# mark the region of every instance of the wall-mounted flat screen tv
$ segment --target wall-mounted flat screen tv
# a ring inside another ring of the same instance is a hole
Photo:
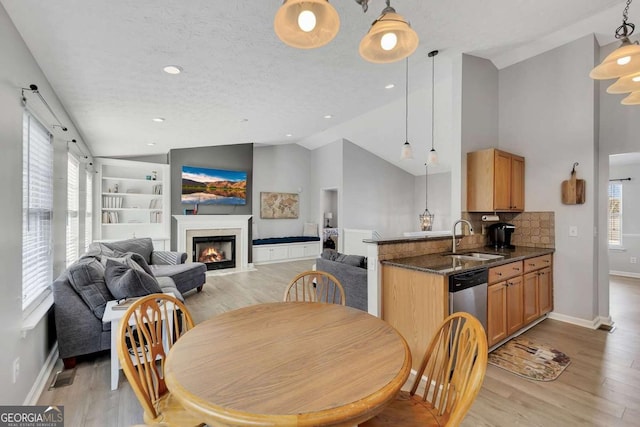
[[[181,203],[186,204],[221,205],[246,205],[246,198],[247,173],[243,171],[236,171],[213,169],[198,167],[182,166],[182,188]]]

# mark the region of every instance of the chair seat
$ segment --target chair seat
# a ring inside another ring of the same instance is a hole
[[[436,416],[433,412],[432,406],[427,402],[423,401],[420,396],[414,395],[412,397],[408,391],[400,391],[398,396],[377,416],[363,423],[359,424],[360,427],[387,427],[391,426],[416,427],[445,426],[446,420]]]
[[[161,423],[162,425],[175,426],[201,426],[205,424],[187,411],[171,393],[165,393],[157,402],[155,406],[159,416],[155,419],[147,419],[145,412],[145,423],[150,424],[156,424]]]

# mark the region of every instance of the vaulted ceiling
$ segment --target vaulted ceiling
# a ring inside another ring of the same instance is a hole
[[[404,109],[404,61],[381,65],[368,63],[358,56],[358,43],[384,6],[384,0],[370,0],[367,14],[352,0],[332,0],[341,18],[341,31],[329,45],[313,50],[299,50],[284,45],[273,32],[273,18],[281,2],[277,0],[133,0],[0,0],[88,145],[95,156],[117,156],[165,153],[172,148],[245,143],[272,144],[300,143],[310,148],[332,142],[341,126],[359,127],[355,143],[417,175],[425,173],[419,162],[404,165],[399,162],[399,152],[405,136]],[[444,61],[465,52],[491,59],[499,68],[592,32],[610,35],[621,22],[623,0],[461,0],[454,2],[430,0],[394,0],[390,4],[410,21],[420,38],[420,46],[410,60],[412,98],[430,97],[430,63],[426,53],[436,48],[442,52],[436,61]],[[429,112],[412,112],[411,142],[418,150],[430,147]],[[356,118],[389,104],[396,106],[383,123],[364,124]],[[170,64],[180,65],[185,71],[176,77],[162,72],[163,67]],[[428,104],[412,100],[410,108]],[[151,120],[159,116],[166,120],[160,124]],[[384,89],[390,83],[396,84],[394,89]]]

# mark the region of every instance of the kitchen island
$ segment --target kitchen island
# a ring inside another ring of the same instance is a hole
[[[408,343],[412,353],[414,370],[418,366],[431,338],[444,318],[449,314],[449,279],[450,275],[485,269],[489,269],[489,295],[487,303],[487,320],[489,335],[489,345],[497,344],[545,315],[552,307],[551,259],[554,248],[517,247],[516,249],[500,250],[479,247],[459,252],[464,257],[453,257],[451,252],[429,254],[381,261],[380,288],[381,317],[399,330]],[[503,258],[468,260],[464,255],[471,252],[498,255]],[[539,310],[540,285],[543,289],[542,295],[547,303],[543,310]],[[542,264],[536,269],[526,264],[537,264],[528,260],[549,261],[549,265]],[[548,280],[538,280],[539,272],[544,270]],[[526,325],[523,318],[526,310],[529,314]],[[525,301],[525,295],[530,297]]]

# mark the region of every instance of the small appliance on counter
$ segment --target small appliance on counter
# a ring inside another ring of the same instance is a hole
[[[501,222],[494,224],[490,225],[487,230],[488,238],[488,246],[497,249],[513,249],[516,247],[511,244],[511,236],[515,229],[515,226],[512,224]]]

